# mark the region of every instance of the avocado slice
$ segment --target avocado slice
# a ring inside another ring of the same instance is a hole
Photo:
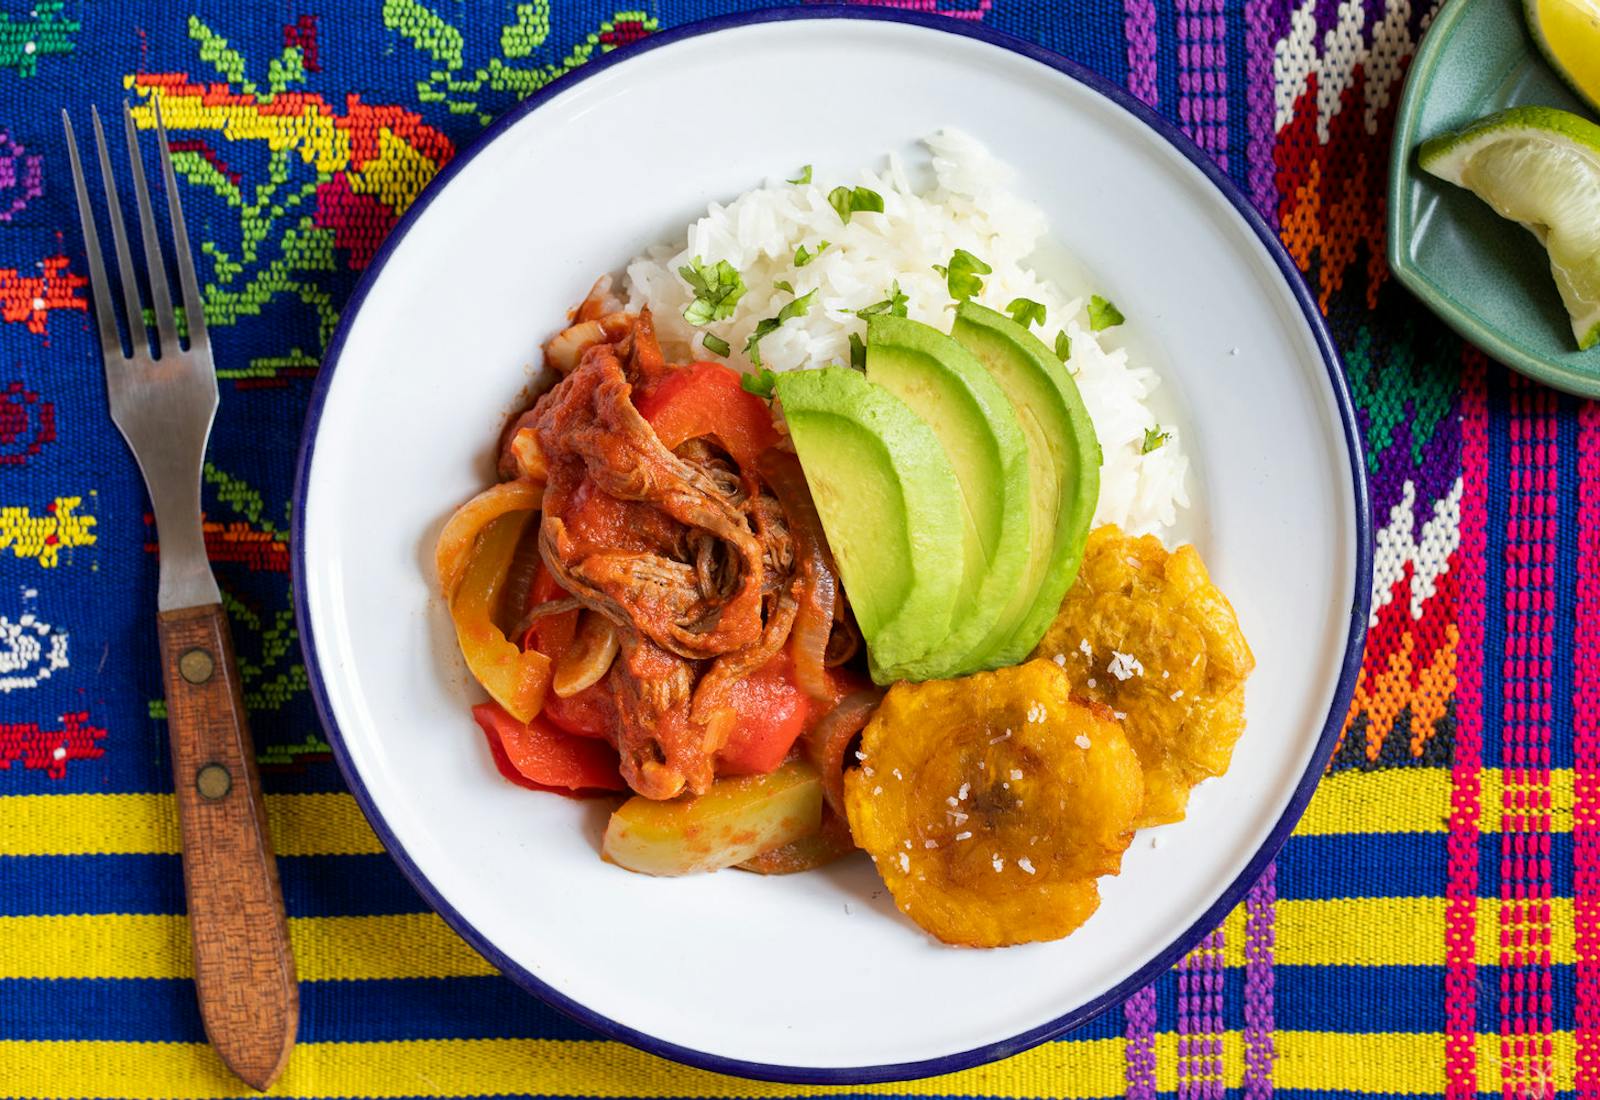
[[[1013,606],[1012,597],[1027,570],[1030,545],[1030,481],[1027,443],[1011,401],[978,359],[949,336],[922,322],[879,314],[868,320],[866,366],[867,378],[898,396],[939,438],[958,482],[965,549],[960,599],[947,635],[907,668],[907,679],[947,678],[973,671],[1017,628],[1024,607]]]
[[[1007,316],[969,301],[958,305],[951,336],[983,362],[1017,411],[1027,445],[1031,485],[1028,571],[999,624],[1014,623],[988,654],[987,668],[1017,663],[1032,651],[1057,613],[1065,593],[1077,574],[1099,493],[1100,446],[1091,420],[1066,366],[1041,340]]]
[[[836,366],[778,374],[775,388],[845,590],[866,644],[872,678],[882,684],[905,678],[908,665],[946,637],[961,593],[965,556],[959,484],[937,436],[902,400],[854,370]]]

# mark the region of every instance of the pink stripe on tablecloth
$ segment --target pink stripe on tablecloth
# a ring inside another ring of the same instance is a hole
[[[1577,464],[1579,503],[1577,515],[1576,626],[1574,645],[1574,904],[1576,972],[1575,1009],[1575,1092],[1578,1100],[1600,1099],[1600,404],[1589,402],[1580,409],[1578,421]]]
[[[1550,902],[1552,894],[1550,764],[1557,564],[1559,541],[1557,398],[1554,392],[1515,376],[1511,381],[1505,583],[1505,653],[1502,698],[1502,828],[1500,836],[1500,1017],[1502,1094],[1507,1100],[1543,1095],[1553,1071]]]
[[[1463,482],[1460,543],[1451,566],[1456,575],[1459,640],[1456,694],[1456,724],[1447,843],[1445,1038],[1446,1100],[1475,1100],[1477,1093],[1476,1054],[1476,922],[1481,805],[1481,775],[1483,743],[1483,659],[1488,463],[1486,381],[1486,358],[1470,346],[1464,350],[1461,406],[1461,457]]]
[[[1158,46],[1156,10],[1152,0],[1124,0],[1125,20],[1124,31],[1128,46],[1128,68],[1127,85],[1130,92],[1151,106],[1158,105],[1157,74],[1156,58]]]

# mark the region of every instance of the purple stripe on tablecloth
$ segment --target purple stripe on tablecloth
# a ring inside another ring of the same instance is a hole
[[[1245,28],[1247,121],[1247,189],[1253,204],[1274,229],[1278,229],[1278,197],[1275,180],[1274,147],[1275,143],[1274,58],[1275,32],[1269,14],[1274,6],[1271,0],[1246,0],[1244,12]]]
[[[1157,74],[1157,14],[1152,0],[1124,0],[1125,12],[1125,34],[1128,44],[1128,89],[1132,94],[1152,106],[1158,105]]]
[[[1226,72],[1226,22],[1223,0],[1177,0],[1179,119],[1184,128],[1200,147],[1210,153],[1224,171],[1228,168],[1229,129]]]
[[[1219,926],[1178,964],[1178,1100],[1223,1100],[1225,1093],[1222,1070],[1222,1039],[1224,1024],[1222,1017],[1223,965],[1222,956],[1224,936]]]
[[[1154,1039],[1157,1022],[1157,999],[1155,987],[1151,985],[1136,992],[1124,1002],[1127,1100],[1156,1100],[1156,1060]]]
[[[1243,1089],[1246,1100],[1268,1100],[1272,1097],[1275,1050],[1273,1034],[1275,1026],[1274,998],[1275,914],[1276,905],[1275,864],[1269,864],[1261,878],[1247,895],[1244,954],[1245,961],[1244,1016],[1245,1059]]]

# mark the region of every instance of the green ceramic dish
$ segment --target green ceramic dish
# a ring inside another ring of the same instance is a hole
[[[1509,367],[1554,387],[1588,397],[1600,397],[1600,347],[1578,352],[1543,250],[1529,232],[1499,216],[1474,195],[1421,171],[1415,153],[1423,140],[1511,105],[1543,104],[1594,117],[1544,61],[1525,28],[1520,0],[1448,0],[1425,35],[1410,69],[1397,117],[1390,162],[1387,221],[1388,261],[1397,278],[1460,334]]]

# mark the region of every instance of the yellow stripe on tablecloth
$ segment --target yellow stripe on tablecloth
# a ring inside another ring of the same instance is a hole
[[[0,797],[0,855],[168,854],[180,851],[172,796],[151,794],[72,794]],[[1296,835],[1441,832],[1446,831],[1451,777],[1447,768],[1415,767],[1370,772],[1344,771],[1323,778]],[[383,849],[350,795],[327,793],[266,796],[275,849],[282,855],[375,854]],[[1556,769],[1551,774],[1552,832],[1571,832],[1574,794],[1572,769]],[[1496,768],[1481,771],[1482,832],[1495,834],[1501,827],[1502,772]]]
[[[1336,965],[1384,966],[1388,965],[1445,966],[1445,900],[1437,897],[1381,897],[1377,898],[1278,900],[1275,912],[1275,962],[1279,965],[1331,966]],[[1574,911],[1572,898],[1555,898],[1550,901],[1551,960],[1554,965],[1570,965],[1576,961]],[[1476,917],[1476,964],[1486,966],[1498,964],[1502,905],[1512,905],[1495,899],[1479,899]],[[1237,906],[1223,922],[1225,966],[1244,967],[1244,910]]]
[[[0,917],[0,979],[103,978],[186,978],[192,975],[187,929],[183,916],[109,914]],[[1361,898],[1351,899],[1283,900],[1277,903],[1275,957],[1278,965],[1444,966],[1444,898]],[[401,915],[297,918],[288,921],[301,976],[307,981],[394,978],[435,978],[488,975],[495,971],[432,912]],[[1575,931],[1572,898],[1555,898],[1550,903],[1552,964],[1575,963]],[[1484,898],[1477,911],[1477,964],[1494,965],[1499,962],[1500,910],[1501,901]],[[1243,967],[1243,912],[1237,908],[1224,920],[1225,966]]]
[[[0,917],[0,979],[127,978],[191,978],[193,973],[187,922],[182,915],[93,915]],[[460,939],[435,913],[382,916],[300,918],[287,921],[300,977],[306,981],[400,978],[434,978],[490,975],[497,972]]]
[[[181,850],[173,796],[152,794],[67,794],[0,797],[0,855],[171,854]],[[345,793],[267,795],[265,801],[275,849],[279,855],[335,855],[380,853],[383,849],[352,797]]]
[[[1376,898],[1278,901],[1275,930],[1275,961],[1280,965],[1445,965],[1445,898]],[[1516,904],[1492,899],[1479,899],[1476,916],[1476,965],[1498,965],[1502,906]],[[1551,960],[1554,965],[1570,965],[1576,961],[1573,899],[1556,897],[1550,901]],[[1229,950],[1242,941],[1242,934],[1230,937]],[[1242,951],[1229,963],[1243,966]]]
[[[564,1096],[675,1098],[793,1097],[829,1093],[1019,1097],[1116,1097],[1126,1091],[1124,1045],[1118,1038],[1050,1043],[995,1065],[913,1082],[861,1087],[786,1086],[739,1079],[678,1066],[610,1041],[512,1040],[441,1040],[299,1045],[283,1077],[268,1094],[322,1098],[481,1095],[512,1092]],[[203,1044],[91,1042],[0,1042],[0,1095],[191,1100],[257,1095],[227,1074],[211,1049]],[[1365,1093],[1430,1093],[1444,1090],[1444,1038],[1437,1034],[1364,1034],[1276,1031],[1277,1088]],[[1575,1045],[1570,1031],[1552,1035],[1555,1092],[1573,1089]],[[1158,1090],[1175,1091],[1178,1036],[1169,1032],[1157,1036]],[[1239,1087],[1243,1066],[1241,1034],[1224,1035],[1223,1075],[1229,1087]],[[1481,1034],[1476,1047],[1482,1082],[1498,1080],[1499,1037]]]
[[[1451,775],[1449,769],[1433,767],[1404,767],[1371,772],[1343,771],[1324,777],[1295,833],[1299,835],[1329,835],[1355,833],[1447,832],[1450,805]],[[1551,832],[1564,833],[1572,831],[1574,802],[1574,770],[1554,769],[1551,773]],[[1483,833],[1498,833],[1502,826],[1503,770],[1485,768],[1479,772],[1481,813],[1480,828]]]

